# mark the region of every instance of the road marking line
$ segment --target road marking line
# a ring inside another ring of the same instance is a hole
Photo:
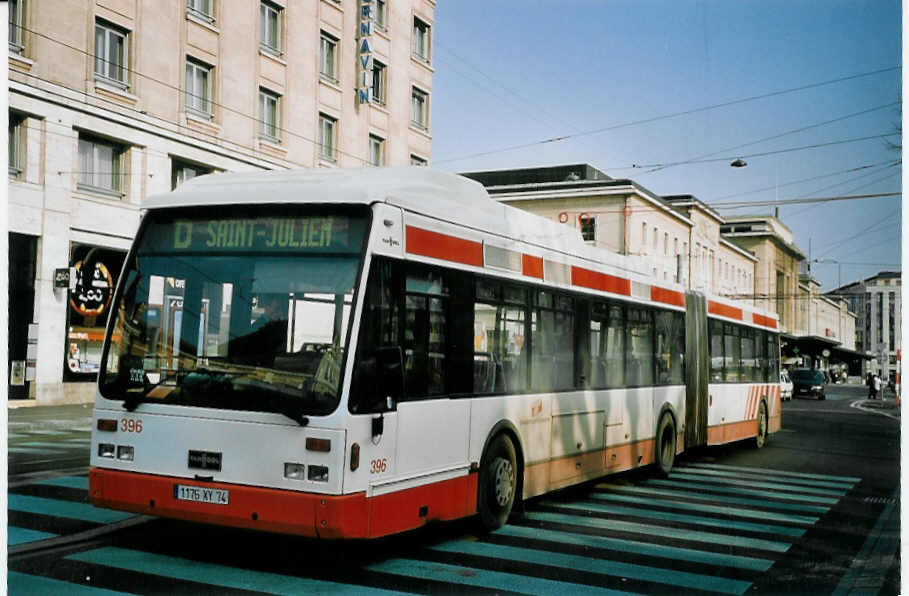
[[[792,477],[810,479],[834,481],[853,485],[861,481],[861,477],[850,477],[805,473],[756,467],[737,466],[709,463],[695,462],[685,464],[685,467],[693,467],[709,469],[739,471],[753,473],[764,473],[775,478],[784,477]]]
[[[708,517],[666,512],[653,510],[587,502],[583,503],[559,503],[551,501],[542,501],[542,505],[562,510],[593,511],[646,519],[683,523],[708,527],[714,527],[727,528],[753,532],[799,537],[805,534],[805,529],[766,524],[761,524]]]
[[[900,514],[899,505],[900,490],[898,487],[893,495],[892,500],[883,510],[871,532],[867,536],[864,544],[834,591],[832,596],[842,596],[853,593],[864,594],[877,594],[883,585],[894,558],[900,547]]]
[[[80,584],[13,571],[9,571],[8,582],[10,593],[31,594],[57,594],[97,596],[111,596],[132,594],[127,592],[114,591]]]
[[[588,497],[597,500],[655,506],[663,508],[702,512],[764,520],[804,525],[812,525],[818,521],[819,517],[779,513],[743,508],[734,508],[726,506],[652,499],[616,494],[593,493]]]
[[[89,481],[87,476],[61,476],[37,482],[36,484],[57,486],[84,490],[88,491]]]
[[[109,547],[102,548],[69,555],[66,559],[182,580],[205,583],[215,586],[246,590],[254,590],[274,594],[299,594],[308,593],[333,594],[399,594],[391,591],[350,584],[346,584],[232,567],[129,549]]]
[[[686,530],[663,526],[633,522],[622,521],[568,514],[541,512],[525,513],[527,519],[559,523],[563,523],[585,527],[595,527],[603,529],[637,533],[652,536],[659,536],[697,542],[756,549],[782,553],[787,551],[792,544],[782,542],[692,530]]]
[[[768,475],[760,474],[753,474],[742,471],[734,471],[714,470],[691,467],[684,467],[682,468],[677,468],[677,471],[692,474],[696,474],[704,476],[740,479],[744,481],[763,481],[769,479]],[[819,489],[838,489],[841,494],[847,492],[854,486],[854,483],[846,484],[826,481],[790,478],[775,478],[774,481],[782,486],[803,487],[807,490],[814,488]]]
[[[408,559],[392,559],[370,565],[366,569],[377,572],[400,576],[452,583],[464,586],[478,587],[501,591],[514,592],[543,596],[550,596],[554,594],[585,594],[607,596],[631,596],[630,593],[580,584],[571,583],[533,577],[498,571],[483,570],[442,563]]]
[[[46,539],[56,537],[56,534],[24,528],[8,526],[8,546],[12,546]]]
[[[730,478],[708,477],[704,474],[700,474],[683,472],[672,472],[669,477],[671,479],[678,479],[691,480],[706,483],[716,484],[722,486],[738,486],[750,488],[762,488],[771,490],[775,493],[791,493],[832,497],[842,497],[846,491],[835,491],[823,489],[815,489],[779,483],[750,481],[751,480],[735,480]]]
[[[66,452],[54,449],[42,449],[31,447],[8,447],[8,453],[25,454],[57,455],[65,453]],[[27,463],[33,463],[32,461]]]
[[[727,594],[743,594],[751,586],[750,582],[707,575],[588,557],[527,548],[479,542],[459,541],[452,541],[428,547],[432,550],[485,557],[498,561],[508,560],[540,566],[553,567],[621,578],[625,578],[674,586],[693,588]]]
[[[731,494],[757,496],[767,499],[769,504],[774,500],[782,500],[835,505],[840,499],[817,496],[775,493],[764,490],[725,487],[717,485],[686,481],[681,481],[654,479],[646,480],[644,485],[677,488],[691,492]]]
[[[106,524],[122,520],[133,515],[128,513],[96,508],[86,503],[82,503],[16,494],[8,494],[8,510],[17,511]]]
[[[796,511],[822,514],[827,512],[831,508],[824,506],[790,503],[783,503],[761,499],[755,499],[744,497],[733,497],[714,494],[698,494],[688,490],[678,490],[654,488],[642,486],[629,486],[605,483],[596,484],[596,488],[605,490],[618,491],[625,493],[654,496],[658,499],[662,497],[678,497],[688,499],[697,499],[720,503],[727,503],[739,505],[749,505],[762,508],[786,511]]]
[[[507,525],[493,533],[497,535],[526,539],[532,539],[618,551],[653,557],[763,572],[773,565],[773,560],[703,551],[695,549],[663,545],[609,537],[575,533],[563,531],[522,526]]]

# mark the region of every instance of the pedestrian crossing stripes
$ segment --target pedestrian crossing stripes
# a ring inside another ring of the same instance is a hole
[[[255,591],[274,594],[322,593],[369,594],[490,591],[535,594],[592,594],[607,595],[678,592],[743,595],[861,480],[856,478],[812,475],[699,463],[680,466],[666,479],[613,480],[530,502],[523,517],[486,536],[451,539],[400,549],[383,559],[372,557],[340,577],[302,558],[283,568],[266,568],[264,563],[233,566],[197,559],[191,547],[169,552],[167,544],[102,546],[66,555],[63,568],[50,566],[27,575],[11,564],[10,594],[40,592],[104,594],[117,585],[113,579],[94,585],[70,583],[73,576],[117,578],[112,569],[133,578],[169,582],[168,587],[184,585],[186,594],[204,584],[218,589]],[[9,511],[103,523],[119,521],[130,514],[95,509],[86,503],[45,497],[55,493],[71,499],[87,493],[88,479],[84,476],[64,476],[40,481],[9,494]],[[55,536],[41,528],[13,526],[9,530],[10,546]]]

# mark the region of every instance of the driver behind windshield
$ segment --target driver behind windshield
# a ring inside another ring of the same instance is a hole
[[[232,341],[230,352],[239,356],[251,364],[268,367],[273,367],[276,355],[285,353],[287,348],[288,328],[287,312],[288,306],[287,296],[283,294],[259,294],[258,299],[258,305],[261,310],[259,315],[252,323],[249,333]]]

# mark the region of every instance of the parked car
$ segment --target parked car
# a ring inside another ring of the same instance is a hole
[[[793,395],[793,383],[789,377],[787,371],[781,371],[780,376],[781,400],[791,400]]]
[[[797,397],[802,396],[815,397],[820,400],[825,400],[825,384],[823,371],[816,369],[793,369],[790,374],[793,385],[793,396]]]

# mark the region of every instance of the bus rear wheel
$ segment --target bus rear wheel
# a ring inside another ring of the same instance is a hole
[[[478,498],[477,507],[480,526],[483,531],[492,531],[503,526],[508,519],[514,505],[517,482],[517,467],[515,447],[507,435],[499,434],[492,441],[483,457],[478,480]]]
[[[656,452],[656,461],[659,474],[665,477],[669,475],[673,467],[676,453],[676,433],[674,420],[670,414],[667,412],[662,415],[658,424],[655,444]]]
[[[765,445],[767,437],[768,421],[765,401],[760,403],[757,422],[757,433],[754,439],[754,446],[759,449]]]

